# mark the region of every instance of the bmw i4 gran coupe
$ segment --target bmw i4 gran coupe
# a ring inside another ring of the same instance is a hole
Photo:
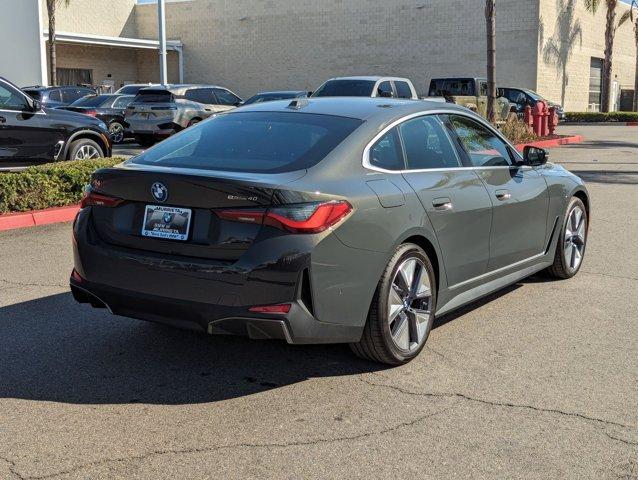
[[[547,161],[546,151],[528,147],[522,155],[485,120],[460,106],[432,102],[370,98],[308,99],[269,102],[243,107],[195,125],[118,166],[94,172],[73,227],[74,267],[69,283],[76,301],[110,309],[113,314],[197,329],[213,334],[240,334],[256,339],[281,339],[293,344],[350,342],[354,352],[364,358],[390,364],[406,363],[421,351],[436,317],[543,269],[556,278],[570,278],[578,272],[586,250],[590,201],[582,179]]]

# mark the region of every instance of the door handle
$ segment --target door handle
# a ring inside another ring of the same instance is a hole
[[[497,190],[495,193],[496,198],[501,201],[505,201],[511,199],[511,193],[507,190]]]
[[[441,197],[433,200],[432,203],[433,207],[437,210],[438,210],[444,211],[453,209],[453,205],[451,199],[447,197]]]

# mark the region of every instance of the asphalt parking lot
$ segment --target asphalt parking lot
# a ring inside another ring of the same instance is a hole
[[[123,318],[75,304],[66,285],[72,262],[69,224],[0,232],[0,479],[205,478],[520,478],[638,479],[638,135],[638,127],[562,127],[561,133],[581,133],[587,142],[551,150],[551,158],[587,179],[594,208],[588,248],[580,275],[569,281],[552,281],[536,276],[438,320],[423,353],[412,363],[396,369],[356,360],[345,346],[295,346],[230,337],[211,337]]]

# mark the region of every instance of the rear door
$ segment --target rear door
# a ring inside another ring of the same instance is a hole
[[[450,287],[485,273],[489,260],[490,231],[492,219],[492,204],[484,185],[474,170],[463,165],[451,143],[442,121],[436,115],[426,115],[403,122],[398,128],[402,140],[406,162],[406,169],[403,174],[405,178],[416,192],[434,228],[443,256],[443,261],[448,281]]]
[[[544,253],[549,202],[546,180],[534,169],[517,163],[517,154],[490,128],[474,119],[460,115],[452,115],[448,118],[459,140],[459,154],[472,164],[476,173],[480,177],[488,191],[493,208],[493,216],[490,240],[490,252],[489,271],[509,266]]]

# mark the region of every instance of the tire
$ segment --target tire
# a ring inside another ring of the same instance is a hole
[[[588,225],[588,218],[587,211],[583,202],[578,197],[572,197],[568,204],[557,244],[553,263],[547,270],[548,274],[552,277],[559,279],[568,279],[573,277],[580,270],[585,253],[587,241]]]
[[[436,280],[432,264],[426,253],[418,245],[407,243],[398,247],[390,260],[379,281],[373,298],[361,340],[357,343],[350,344],[352,351],[358,356],[364,359],[391,365],[399,365],[407,363],[417,356],[423,348],[433,325],[436,306]],[[415,265],[412,277],[410,293],[406,296],[405,279],[410,278],[409,271],[413,261]],[[408,275],[402,275],[400,269],[407,271]],[[390,316],[393,312],[394,321]],[[390,300],[394,297],[395,301]]]
[[[102,147],[98,143],[91,139],[87,138],[81,138],[74,141],[70,144],[68,159],[71,160],[84,160],[102,158],[104,157],[104,152]]]
[[[124,127],[119,121],[114,121],[109,124],[109,132],[114,143],[119,144],[124,140]]]
[[[138,144],[144,148],[148,148],[152,146],[156,143],[153,137],[149,136],[135,136],[135,140]]]

